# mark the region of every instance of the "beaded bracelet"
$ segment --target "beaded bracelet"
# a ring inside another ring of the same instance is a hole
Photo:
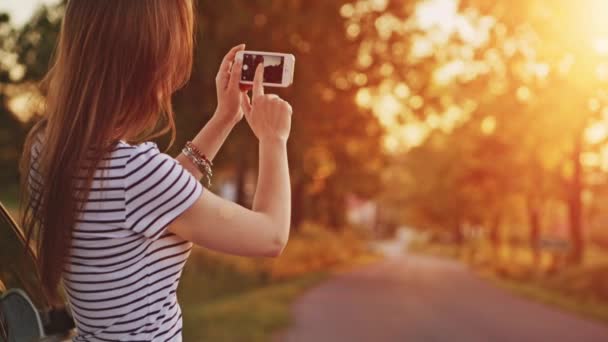
[[[205,177],[207,181],[207,187],[211,187],[211,178],[213,175],[211,167],[214,164],[190,141],[188,141],[182,151],[182,153],[188,157],[199,169]]]

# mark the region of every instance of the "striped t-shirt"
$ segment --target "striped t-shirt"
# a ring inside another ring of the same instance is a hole
[[[78,331],[73,341],[181,341],[182,319],[181,309],[177,301],[176,292],[183,267],[190,253],[192,244],[167,231],[168,225],[198,199],[203,189],[200,183],[172,157],[159,151],[155,143],[148,142],[133,146],[121,140],[96,171],[87,202],[72,231],[72,243],[63,273],[63,283]],[[36,160],[41,148],[39,143],[33,145],[33,162],[30,171],[30,181],[33,193],[42,185],[36,171],[38,167]]]

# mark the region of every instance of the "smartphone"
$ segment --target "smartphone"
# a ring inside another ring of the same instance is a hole
[[[287,87],[293,83],[295,60],[295,56],[291,54],[256,51],[239,51],[236,56],[236,60],[243,61],[242,68],[242,75],[240,83],[252,86],[256,68],[262,62],[264,66],[264,76],[263,85],[273,87]]]

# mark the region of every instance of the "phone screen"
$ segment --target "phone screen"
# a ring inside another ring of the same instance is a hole
[[[264,67],[264,83],[274,83],[279,84],[283,83],[284,56],[263,55],[259,55],[246,53],[243,56],[242,79],[244,81],[253,81],[256,69],[259,63],[263,63]]]

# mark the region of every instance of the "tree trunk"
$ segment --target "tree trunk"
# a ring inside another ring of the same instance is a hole
[[[535,265],[539,267],[540,261],[540,233],[541,229],[540,224],[540,211],[536,203],[534,203],[534,199],[529,196],[528,201],[528,209],[529,231],[529,241],[533,256]]]
[[[584,249],[584,243],[582,233],[582,192],[583,188],[582,177],[581,152],[582,134],[578,134],[575,139],[571,162],[573,163],[573,174],[569,185],[568,198],[569,225],[570,235],[572,246],[570,256],[570,261],[579,265],[582,262]]]
[[[345,219],[345,213],[346,207],[345,202],[343,197],[336,188],[336,186],[332,180],[327,180],[327,186],[326,190],[323,194],[326,198],[325,215],[327,219],[327,223],[332,230],[338,232],[342,231],[344,227]]]
[[[460,220],[455,220],[454,224],[453,225],[453,237],[454,241],[458,246],[462,246],[464,242],[464,236],[461,223]]]
[[[327,206],[329,211],[328,212],[329,223],[334,231],[339,232],[344,229],[345,219],[345,213],[346,207],[343,198],[332,191],[332,194],[329,205]]]
[[[502,244],[502,240],[500,232],[501,222],[501,218],[500,214],[496,214],[491,222],[490,231],[489,237],[492,248],[493,263],[498,263],[500,258],[500,251]]]

